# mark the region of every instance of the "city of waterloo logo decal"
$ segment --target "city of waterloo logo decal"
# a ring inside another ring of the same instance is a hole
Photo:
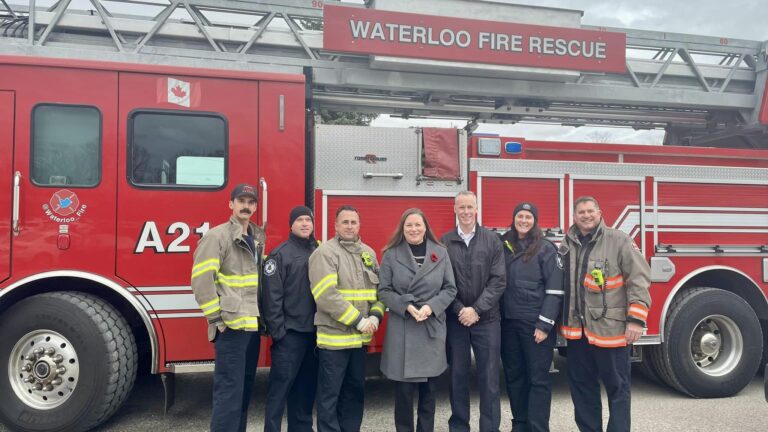
[[[75,222],[81,218],[86,210],[87,206],[81,203],[76,193],[66,189],[62,189],[53,194],[48,203],[41,205],[46,216],[52,221],[58,223],[70,223]]]

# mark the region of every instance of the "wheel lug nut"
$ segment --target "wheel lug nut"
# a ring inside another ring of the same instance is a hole
[[[59,366],[56,370],[56,371],[58,375],[62,375],[66,373],[66,368],[63,366]]]
[[[45,349],[45,354],[51,356],[49,355],[53,355],[55,352],[55,348],[51,347],[49,347]]]
[[[31,374],[24,379],[25,384],[26,383],[31,383],[35,381],[34,377]]]
[[[60,378],[55,378],[55,379],[51,381],[51,383],[53,386],[57,386],[61,384],[62,383],[62,379]]]
[[[31,363],[27,363],[23,365],[21,369],[22,372],[28,372],[32,370],[32,366]]]
[[[46,385],[43,389],[43,391],[49,392],[53,390],[53,386],[49,384],[50,385]]]
[[[63,360],[63,356],[61,354],[57,354],[53,357],[53,361],[56,363],[61,363]]]
[[[38,383],[34,385],[34,389],[40,391],[38,390],[42,390],[42,384]]]
[[[37,347],[33,352],[36,356],[40,356],[44,354],[45,350],[43,347]]]
[[[30,354],[25,357],[25,360],[32,361],[36,360],[36,356],[34,354]]]

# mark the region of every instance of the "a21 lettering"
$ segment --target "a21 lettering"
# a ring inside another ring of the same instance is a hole
[[[169,225],[165,232],[167,235],[176,236],[166,247],[155,222],[153,221],[146,221],[142,227],[134,249],[134,254],[144,253],[145,249],[150,249],[157,253],[186,253],[190,252],[190,245],[183,244],[187,239],[191,232],[190,226],[184,222],[174,222]],[[209,222],[204,222],[194,229],[194,234],[201,237],[209,230],[210,226]]]

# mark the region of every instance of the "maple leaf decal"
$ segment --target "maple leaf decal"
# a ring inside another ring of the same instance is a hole
[[[186,92],[183,90],[181,86],[177,84],[176,86],[171,89],[171,91],[173,95],[179,98],[183,98],[186,96]]]

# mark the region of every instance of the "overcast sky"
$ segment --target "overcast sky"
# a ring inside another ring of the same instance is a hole
[[[768,0],[735,0],[731,1],[711,0],[583,0],[576,1],[559,0],[494,0],[501,2],[583,10],[582,24],[612,27],[651,30],[763,41],[768,40]],[[512,126],[496,125],[481,125],[477,132],[495,133],[532,139],[578,141],[603,141],[645,144],[660,144],[663,139],[664,131],[635,131],[631,129],[619,128],[564,127],[556,125],[537,125],[520,124]],[[462,122],[406,121],[381,117],[373,124],[384,126],[424,125],[429,126],[463,126]]]
[[[583,10],[584,14],[582,20],[583,24],[684,33],[764,41],[768,39],[768,25],[766,21],[768,14],[768,0],[735,0],[731,1],[713,0],[590,0],[569,1],[565,0],[518,0],[514,1],[496,0],[501,2],[544,6]]]

